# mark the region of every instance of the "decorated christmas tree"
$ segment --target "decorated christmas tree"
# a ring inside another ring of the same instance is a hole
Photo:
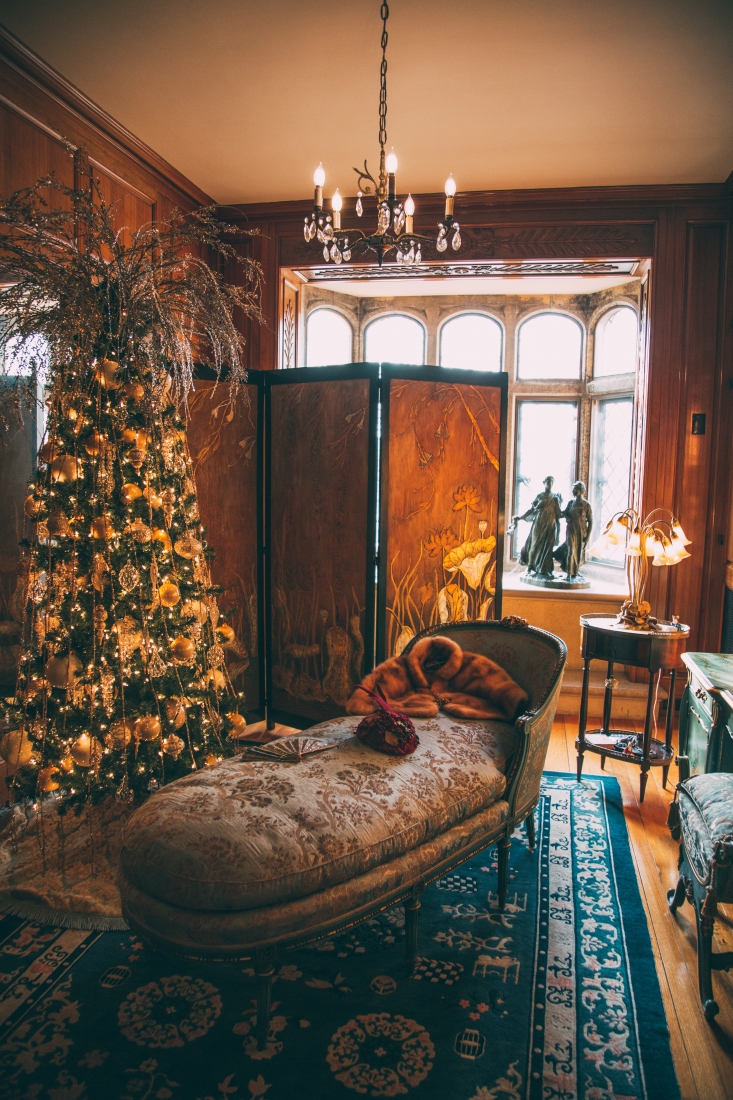
[[[219,611],[186,436],[186,399],[193,383],[194,363],[205,362],[226,375],[230,401],[242,400],[242,339],[233,322],[233,309],[259,317],[259,269],[252,261],[241,260],[242,285],[230,286],[201,257],[208,249],[227,259],[238,258],[213,210],[173,218],[167,226],[147,226],[134,233],[120,229],[90,172],[82,189],[68,189],[50,177],[0,204],[0,278],[5,285],[0,346],[11,349],[27,385],[26,404],[38,393],[40,368],[46,369],[47,430],[24,509],[34,529],[21,562],[27,585],[21,654],[15,698],[8,700],[0,751],[6,760],[15,798],[59,791],[70,805],[114,794],[122,803],[229,754],[243,725],[243,699],[228,678],[224,649],[234,633]]]

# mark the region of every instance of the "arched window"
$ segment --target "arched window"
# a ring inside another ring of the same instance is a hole
[[[440,344],[439,363],[443,367],[482,370],[498,372],[502,370],[502,351],[503,335],[501,326],[495,319],[485,314],[473,313],[464,313],[452,317],[443,324],[440,331]]]
[[[338,311],[327,308],[319,308],[309,314],[306,323],[306,367],[321,367],[351,363],[353,359],[353,330],[347,319]]]
[[[630,374],[636,371],[638,331],[638,320],[636,312],[631,306],[624,305],[607,311],[600,319],[595,329],[594,364],[593,373],[595,378],[623,374]]]
[[[518,337],[517,378],[522,379],[541,379],[546,380],[579,379],[581,375],[581,360],[583,331],[580,324],[569,316],[554,312],[546,312],[532,315],[520,325]]]
[[[425,363],[425,331],[423,325],[412,317],[402,314],[386,314],[378,317],[368,325],[365,331],[365,360],[369,362],[380,362],[421,365]]]

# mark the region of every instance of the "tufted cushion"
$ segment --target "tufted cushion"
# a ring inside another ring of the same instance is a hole
[[[441,715],[432,719],[414,720],[421,744],[413,755],[401,758],[382,756],[362,744],[352,733],[360,717],[334,719],[308,730],[309,734],[343,738],[338,748],[294,763],[230,760],[176,781],[148,800],[131,818],[124,832],[120,878],[140,891],[167,904],[200,911],[245,910],[285,902],[354,878],[411,850],[498,801],[507,787],[503,770],[515,743],[512,725],[494,721],[460,721]]]
[[[733,837],[733,775],[726,773],[709,773],[692,777],[681,785],[679,791],[679,804],[682,835],[689,862],[698,880],[704,884],[708,882],[710,865],[714,857],[714,848],[717,843]],[[721,896],[720,901],[733,900]]]

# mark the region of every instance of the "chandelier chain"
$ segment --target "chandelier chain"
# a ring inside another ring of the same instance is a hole
[[[382,59],[380,69],[380,94],[379,117],[379,143],[382,150],[385,146],[387,138],[386,127],[387,101],[387,91],[386,86],[387,66],[386,51],[388,40],[387,22],[389,15],[389,8],[387,2],[381,4],[380,14],[383,21],[383,28],[381,40],[382,52]]]

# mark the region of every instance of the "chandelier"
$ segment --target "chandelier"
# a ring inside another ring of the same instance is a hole
[[[452,230],[451,245],[456,252],[461,246],[460,226],[453,218],[456,184],[451,173],[445,185],[445,219],[439,223],[436,240],[414,232],[415,203],[410,194],[403,203],[397,199],[396,188],[397,158],[393,150],[385,155],[387,102],[386,74],[387,70],[386,50],[388,41],[387,22],[389,15],[388,3],[382,2],[380,10],[382,21],[379,120],[380,165],[378,182],[370,173],[365,159],[363,169],[353,168],[359,180],[355,213],[360,219],[364,214],[363,196],[375,194],[377,207],[376,231],[367,234],[356,228],[344,229],[341,224],[342,198],[337,187],[331,199],[331,214],[325,211],[323,201],[325,173],[321,162],[314,174],[315,192],[313,214],[305,218],[304,235],[306,242],[318,241],[322,246],[324,262],[339,264],[371,252],[375,252],[380,267],[386,254],[393,252],[396,263],[404,265],[420,264],[422,260],[422,246],[435,244],[437,251],[443,253],[447,248],[449,235]]]

